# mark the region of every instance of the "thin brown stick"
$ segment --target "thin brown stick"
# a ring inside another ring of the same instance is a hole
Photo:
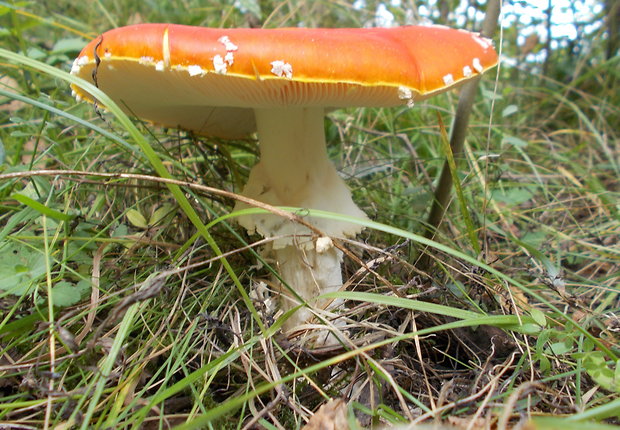
[[[480,75],[463,85],[450,135],[450,148],[456,162],[462,153],[471,112],[480,79]],[[429,215],[425,234],[426,238],[433,239],[444,217],[450,199],[453,183],[449,165],[447,159],[443,167],[437,187],[434,194],[434,201]],[[491,37],[495,32],[501,7],[499,0],[489,0],[485,17],[482,26],[481,34],[485,37]],[[422,269],[428,268],[431,258],[425,257],[419,262]]]
[[[95,320],[96,314],[96,307],[99,300],[100,274],[101,263],[103,256],[103,252],[107,245],[108,244],[102,244],[95,252],[93,259],[93,267],[91,281],[92,286],[90,303],[86,321],[81,331],[75,338],[77,345],[80,345],[91,329]]]

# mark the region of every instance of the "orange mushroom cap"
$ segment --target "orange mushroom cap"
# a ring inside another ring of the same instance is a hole
[[[89,43],[74,62],[71,72],[92,82],[94,69],[97,85],[128,112],[161,125],[179,127],[201,134],[228,137],[242,136],[251,133],[255,128],[251,109],[281,106],[321,106],[330,107],[363,106],[387,107],[408,104],[454,87],[496,65],[498,57],[490,41],[470,32],[438,26],[410,26],[391,28],[338,29],[217,29],[168,24],[140,24],[108,31]],[[91,95],[73,84],[76,95],[91,100]]]

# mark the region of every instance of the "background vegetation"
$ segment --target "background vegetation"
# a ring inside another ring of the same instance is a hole
[[[332,157],[372,222],[358,239],[347,244],[353,255],[345,264],[347,329],[351,342],[338,348],[310,349],[280,334],[262,295],[269,271],[255,264],[255,241],[228,219],[234,201],[200,186],[238,193],[258,155],[254,139],[226,143],[161,129],[96,110],[71,98],[66,72],[86,41],[112,27],[141,22],[170,22],[207,26],[317,26],[336,27],[433,22],[477,30],[485,8],[484,2],[430,1],[320,1],[100,0],[0,2],[0,421],[2,428],[285,428],[301,428],[327,398],[343,398],[347,425],[353,428],[437,420],[461,428],[509,428],[533,419],[529,428],[606,428],[620,420],[619,318],[620,188],[618,2],[575,1],[564,12],[550,0],[534,20],[513,14],[524,2],[507,2],[505,21],[496,41],[504,62],[482,80],[459,172],[460,190],[431,248],[421,238],[436,179],[446,156],[442,143],[454,113],[458,93],[445,94],[413,109],[353,109],[330,112],[325,123]],[[573,23],[577,37],[559,36],[553,17],[572,9],[590,10]],[[163,166],[183,189],[172,193],[161,180]],[[191,220],[196,213],[215,242],[206,242]]]

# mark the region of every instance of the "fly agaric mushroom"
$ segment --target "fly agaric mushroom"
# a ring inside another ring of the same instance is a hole
[[[242,194],[271,205],[317,209],[364,218],[364,214],[353,202],[350,192],[327,156],[324,128],[325,108],[413,106],[415,102],[452,88],[496,65],[497,56],[490,41],[473,33],[436,26],[412,26],[392,28],[338,29],[216,29],[167,24],[141,24],[110,30],[89,43],[74,62],[71,73],[95,83],[128,113],[162,126],[177,127],[202,135],[236,139],[257,132],[260,148],[260,161],[252,170]],[[271,214],[241,216],[238,221],[247,230],[272,239],[270,251],[276,262],[280,277],[306,301],[342,287],[341,253],[331,242],[331,238],[353,237],[362,230],[358,224],[310,217],[306,220],[324,234],[319,238],[307,228]],[[313,317],[310,309],[302,308],[287,321],[286,328],[294,328]],[[292,294],[281,286],[281,307],[286,311],[299,303]],[[93,101],[92,95],[73,85],[76,97]],[[245,204],[237,204],[236,209],[244,208]]]

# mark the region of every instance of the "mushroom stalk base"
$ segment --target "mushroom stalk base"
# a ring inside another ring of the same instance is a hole
[[[324,128],[324,108],[276,108],[272,109],[259,109],[255,111],[261,154],[260,162],[252,169],[248,182],[243,191],[244,195],[275,206],[287,206],[316,209],[365,218],[365,214],[356,206],[346,185],[327,156]],[[273,238],[271,245],[271,255],[275,260],[280,275],[287,287],[277,282],[281,291],[281,308],[288,310],[301,302],[299,298],[308,301],[326,292],[339,290],[342,285],[341,263],[342,254],[325,239],[317,246],[317,236],[305,227],[272,214],[241,216],[238,222],[251,233],[256,232],[267,238]],[[324,236],[339,238],[355,236],[363,228],[356,224],[324,218],[308,217],[304,219],[322,232]],[[285,329],[292,329],[309,320],[313,314],[305,307],[295,313],[285,324]],[[314,308],[322,308],[329,303],[313,303]],[[246,208],[244,204],[238,203],[235,209]]]
[[[307,302],[322,294],[339,290],[342,285],[341,263],[342,259],[342,253],[334,247],[322,253],[318,253],[314,250],[306,250],[292,245],[279,249],[273,250],[273,254],[276,260],[279,274],[284,281],[302,300],[298,299],[286,286],[276,280],[276,284],[279,288],[280,298],[280,308],[285,312],[299,305],[303,301]],[[284,326],[285,330],[293,330],[312,319],[313,314],[308,307],[302,307],[286,321]],[[331,302],[325,300],[311,303],[312,308],[333,310],[341,304],[340,300]]]

